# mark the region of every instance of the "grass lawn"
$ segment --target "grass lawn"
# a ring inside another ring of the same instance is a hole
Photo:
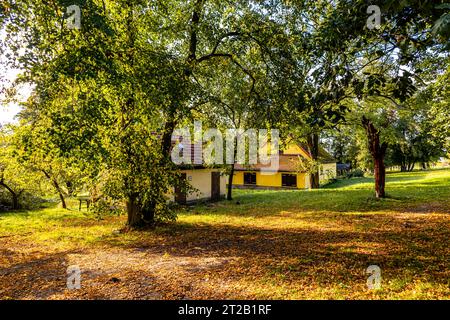
[[[73,202],[71,211],[53,207],[32,211],[0,213],[0,299],[210,299],[450,299],[450,169],[421,172],[388,174],[387,183],[389,198],[382,200],[373,199],[373,178],[360,178],[340,181],[318,191],[263,191],[235,190],[235,200],[180,209],[178,222],[158,227],[154,230],[120,234],[114,231],[123,227],[125,216],[107,217],[99,222],[88,212],[76,210],[77,204]],[[78,265],[82,271],[81,290],[69,290],[66,286],[66,268],[72,265]],[[368,290],[366,283],[368,276],[365,272],[369,265],[378,265],[382,272],[381,290]]]

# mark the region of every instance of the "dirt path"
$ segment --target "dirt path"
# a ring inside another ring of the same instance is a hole
[[[221,257],[195,255],[197,251],[201,252],[201,248],[192,251],[192,256],[172,256],[166,253],[154,252],[146,248],[124,249],[106,247],[94,250],[84,248],[67,251],[42,251],[30,244],[18,246],[12,241],[0,240],[0,264],[0,299],[185,299],[200,298],[196,293],[206,294],[210,292],[211,297],[219,296],[223,297],[223,290],[227,285],[225,280],[210,282],[210,274],[230,263],[233,259]],[[81,288],[68,290],[67,285],[67,268],[77,266],[81,272]]]

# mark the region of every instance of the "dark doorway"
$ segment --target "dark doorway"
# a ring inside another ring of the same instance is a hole
[[[247,185],[256,185],[256,173],[252,173],[246,172],[244,174],[244,184]]]
[[[220,200],[220,172],[211,172],[211,199],[212,201],[216,201]]]
[[[176,185],[175,188],[175,201],[180,204],[186,204],[186,200],[187,196],[186,195],[186,191],[182,189],[179,185]],[[180,180],[182,181],[186,181],[186,173],[182,173],[181,176]]]
[[[291,187],[297,187],[297,175],[291,174],[282,174],[282,186]]]

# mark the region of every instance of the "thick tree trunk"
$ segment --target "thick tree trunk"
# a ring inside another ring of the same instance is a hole
[[[375,187],[376,197],[379,198],[384,198],[385,196],[385,175],[386,177],[385,169],[384,158],[385,157],[380,154],[376,154],[378,156],[374,157],[374,167]]]
[[[127,226],[133,228],[138,227],[143,225],[142,214],[142,209],[140,205],[138,204],[137,197],[134,195],[130,196],[129,196],[126,203],[127,207]]]
[[[128,220],[127,224],[132,227],[144,224],[154,224],[155,216],[156,203],[152,202],[145,204],[140,203],[137,195],[129,198],[127,202]],[[176,116],[178,107],[177,105],[171,105],[167,116],[167,120],[165,124],[161,139],[161,149],[162,157],[159,165],[162,171],[166,166],[167,162],[170,161],[170,154],[172,143],[172,134],[177,124]],[[197,0],[192,17],[191,22],[189,53],[187,60],[189,67],[185,72],[186,81],[188,81],[192,73],[192,67],[195,63],[196,59],[197,43],[197,26],[200,19],[200,15],[203,4],[203,0]],[[130,33],[130,47],[134,47],[134,40],[133,33]],[[129,20],[128,30],[131,30],[131,25],[132,17]],[[127,6],[131,7],[130,2]]]
[[[385,168],[384,159],[387,147],[387,145],[385,142],[380,145],[380,132],[369,119],[364,116],[362,118],[362,123],[366,131],[368,138],[368,147],[374,161],[375,190],[376,196],[378,198],[385,198],[385,174],[386,176]]]
[[[15,210],[20,209],[19,200],[17,195],[16,194],[12,194],[12,198],[13,202],[12,202],[13,204],[12,209]]]
[[[155,220],[156,208],[156,203],[152,202],[144,204],[138,201],[138,194],[128,198],[127,205],[128,218],[127,225],[132,228],[135,227],[140,227],[145,225],[149,226],[154,224]],[[170,160],[170,153],[172,142],[172,134],[177,123],[173,120],[174,116],[174,112],[170,112],[168,116],[161,139],[161,146],[162,158],[160,164],[161,168],[164,168],[165,162]]]
[[[309,135],[307,139],[309,152],[312,158],[315,162],[318,160],[319,150],[319,135],[316,133],[312,133],[314,134]],[[320,185],[320,179],[318,170],[310,173],[310,188],[313,189],[318,189]]]
[[[319,172],[315,172],[310,174],[310,185],[311,189],[318,189],[320,186],[320,181]]]

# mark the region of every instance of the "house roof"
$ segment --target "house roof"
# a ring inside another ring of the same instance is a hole
[[[319,144],[318,160],[322,163],[333,163],[337,162],[336,159],[335,159],[320,145]],[[306,145],[303,145],[302,147],[309,155],[308,149]]]
[[[337,170],[347,170],[351,168],[351,164],[347,163],[337,163]]]
[[[298,172],[299,170],[297,163],[298,163],[298,155],[286,155],[280,154],[279,157],[279,163],[278,170],[275,171],[284,172]],[[270,168],[270,164],[266,164],[256,163],[258,164],[247,165],[235,164],[235,170],[238,171],[261,171],[262,168],[266,168],[268,169]]]
[[[321,145],[319,145],[318,160],[323,163],[334,163],[338,161],[332,157]],[[305,153],[311,158],[311,153],[310,155],[309,149],[306,143],[298,143],[294,141],[291,142],[294,143]],[[280,151],[280,154],[282,154],[282,151]],[[301,154],[296,154],[299,155],[303,155]]]
[[[183,143],[183,136],[173,136],[171,150],[178,145],[178,147],[182,146],[183,149],[190,149],[191,153],[191,164],[181,164],[180,167],[187,168],[204,168],[203,156],[201,147],[202,143],[191,143],[191,141],[187,141]],[[300,156],[304,157],[305,154],[309,155],[307,144],[298,143],[294,142],[297,146],[301,148],[304,154],[285,154],[284,155],[280,149],[279,156],[279,171],[288,172],[298,171],[298,157]],[[323,163],[333,163],[338,162],[321,146],[319,146],[319,161]],[[245,165],[235,164],[235,170],[254,170],[258,171],[264,168],[271,166],[259,163],[254,165]]]
[[[183,163],[177,166],[183,169],[197,169],[206,168],[203,159],[203,155],[201,146],[201,143],[191,143],[190,141],[183,143],[183,139],[180,135],[179,137],[172,137],[171,146],[170,152],[172,152],[175,147],[178,147],[180,151],[180,156],[183,149],[190,151],[190,157],[191,163],[187,164]]]
[[[283,172],[299,172],[298,157],[304,157],[304,154],[308,155],[311,158],[307,145],[294,142],[300,148],[301,148],[304,153],[294,154],[283,154],[283,150],[280,150],[279,155],[279,169],[276,171]],[[235,171],[261,171],[262,168],[266,168],[269,169],[270,164],[268,165],[257,163],[258,164],[247,165],[235,164]],[[319,155],[318,160],[322,163],[333,163],[338,162],[321,146],[319,146]]]

